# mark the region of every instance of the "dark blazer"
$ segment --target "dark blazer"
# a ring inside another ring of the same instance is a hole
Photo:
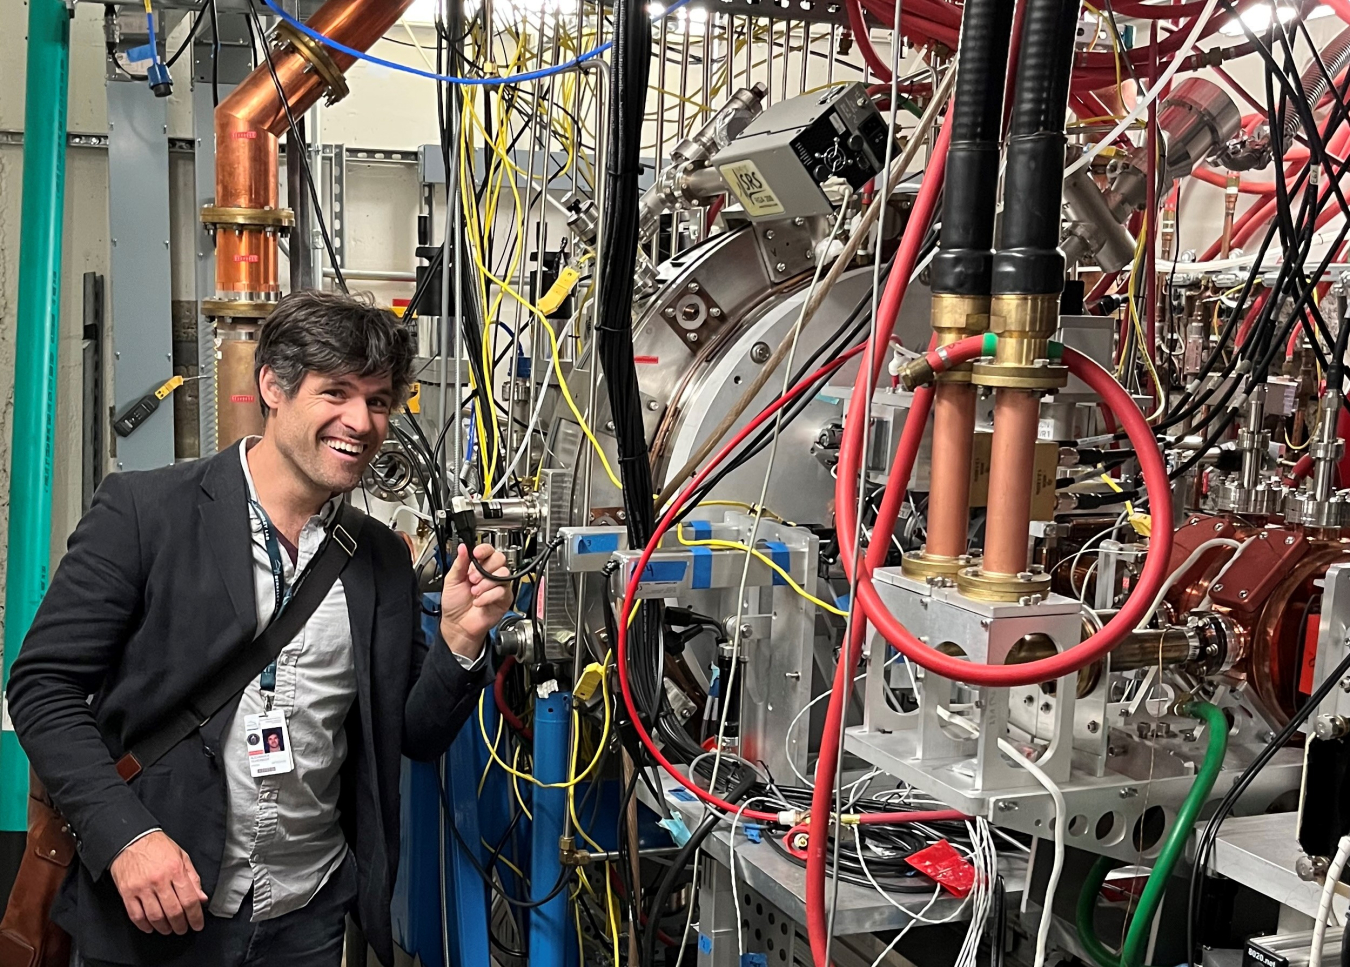
[[[12,670],[7,696],[14,727],[31,763],[77,836],[78,854],[52,917],[73,936],[85,957],[125,963],[158,964],[192,956],[193,938],[142,934],[131,922],[107,869],[119,851],[138,834],[158,825],[188,853],[209,896],[217,883],[225,836],[226,784],[218,755],[235,710],[234,702],[128,785],[114,771],[115,760],[230,662],[257,631],[245,479],[236,446],[213,457],[157,470],[116,474],[105,479],[69,544]],[[399,856],[399,755],[430,761],[443,753],[472,710],[488,674],[466,671],[442,642],[428,649],[419,629],[419,604],[406,544],[377,522],[366,521],[358,550],[342,573],[354,647],[358,695],[346,723],[349,750],[341,775],[341,821],[359,870],[358,919],[371,946],[385,965],[393,962],[390,900]]]

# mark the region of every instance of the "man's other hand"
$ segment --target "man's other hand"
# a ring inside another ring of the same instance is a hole
[[[129,917],[142,932],[183,935],[190,929],[200,932],[204,925],[203,903],[209,899],[201,888],[200,880],[188,855],[165,833],[156,830],[125,847],[112,862],[109,871],[120,893]]]
[[[481,652],[486,634],[501,621],[512,602],[509,584],[492,580],[470,563],[467,546],[459,544],[455,559],[445,580],[441,598],[441,634],[453,652],[469,659],[476,659]],[[508,574],[504,555],[485,542],[474,548],[473,555],[487,573],[502,576]]]

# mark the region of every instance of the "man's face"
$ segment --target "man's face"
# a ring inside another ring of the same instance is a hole
[[[269,750],[274,751],[278,751],[280,747],[280,740],[278,735],[274,734],[270,734],[268,737],[267,742]]]
[[[392,381],[388,374],[372,376],[306,374],[292,399],[286,397],[268,366],[260,374],[260,389],[271,410],[263,432],[271,437],[278,450],[318,489],[343,494],[355,488],[387,436],[390,412],[396,401]]]

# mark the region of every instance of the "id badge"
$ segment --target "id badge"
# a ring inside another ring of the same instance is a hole
[[[290,740],[284,712],[277,710],[264,714],[246,715],[244,719],[246,745],[251,776],[256,778],[287,773],[294,769]]]

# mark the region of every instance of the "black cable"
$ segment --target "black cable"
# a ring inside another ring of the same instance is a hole
[[[212,34],[212,50],[211,83],[213,107],[218,107],[220,102],[219,89],[219,68],[221,44],[220,39],[217,0],[209,0],[209,7],[211,16]]]
[[[191,44],[205,12],[210,8],[214,19],[214,0],[203,0],[202,4],[197,8],[189,28],[187,36],[172,56],[165,61],[165,67],[172,67]]]
[[[642,951],[641,964],[647,967],[656,967],[655,949],[661,913],[674,889],[675,883],[696,852],[723,816],[718,812],[709,810],[676,855],[662,877],[653,896],[647,923],[642,933]],[[756,781],[753,773],[749,772],[725,797],[727,802],[734,805],[746,794]],[[630,929],[640,923],[638,918],[630,921]]]
[[[442,820],[450,829],[461,850],[483,882],[495,893],[511,906],[522,909],[533,909],[544,905],[552,900],[566,888],[571,876],[571,867],[563,866],[557,880],[547,895],[537,900],[521,901],[509,895],[482,866],[453,821],[447,794],[442,783],[437,782],[444,814]]]

